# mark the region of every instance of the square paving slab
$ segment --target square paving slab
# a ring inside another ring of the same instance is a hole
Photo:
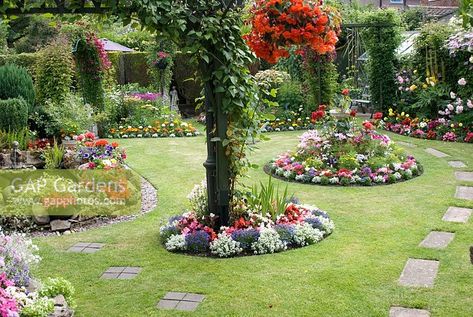
[[[389,317],[430,317],[430,312],[426,310],[417,309],[400,307],[391,307],[389,314]]]
[[[449,207],[442,219],[443,221],[452,222],[466,223],[471,215],[473,211],[472,209],[457,207]]]
[[[473,172],[455,172],[456,179],[462,181],[473,181]]]
[[[77,243],[68,249],[68,252],[85,253],[94,253],[102,249],[105,244],[101,243]]]
[[[451,167],[458,168],[462,168],[466,167],[466,164],[461,161],[449,161],[448,163]]]
[[[425,151],[430,154],[436,157],[440,158],[449,157],[449,155],[433,148],[427,148]]]
[[[172,309],[184,311],[195,311],[198,307],[201,302],[205,299],[205,295],[191,293],[175,292],[169,292],[157,303],[157,308],[162,309]]]
[[[418,259],[414,259],[410,258],[407,262],[399,279],[399,283],[403,286],[420,287],[433,287],[435,278],[437,274],[439,266],[439,261],[431,260]]]
[[[108,269],[102,274],[101,279],[132,279],[134,278],[140,273],[141,269],[140,267],[111,267]]]
[[[468,200],[473,200],[473,187],[465,186],[457,186],[456,192],[455,194],[455,198],[463,199]]]
[[[447,247],[449,243],[453,240],[455,234],[450,232],[445,232],[431,231],[427,236],[420,244],[419,246],[427,248],[442,249]]]
[[[408,147],[416,147],[416,145],[411,143],[400,141],[396,142],[397,144]]]

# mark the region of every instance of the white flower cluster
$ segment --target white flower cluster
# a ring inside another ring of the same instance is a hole
[[[330,219],[322,216],[318,216],[314,218],[316,218],[321,222],[324,230],[327,235],[331,233],[332,233],[335,228],[335,223]]]
[[[177,235],[171,235],[165,244],[165,248],[169,251],[183,251],[186,249],[186,245],[185,236],[183,235],[179,235],[175,234]]]
[[[230,236],[225,233],[219,234],[217,239],[213,241],[210,245],[210,250],[212,254],[221,257],[230,257],[239,254],[244,250],[240,247],[240,243],[234,240]]]
[[[255,254],[260,254],[273,253],[281,251],[287,248],[286,244],[281,240],[279,234],[273,228],[269,228],[263,227],[260,232],[260,236],[258,240],[252,244],[252,249]]]
[[[41,261],[41,257],[36,254],[39,249],[32,241],[31,239],[27,239],[25,234],[18,233],[14,233],[10,235],[6,235],[2,232],[0,227],[0,245],[2,252],[1,256],[5,261],[5,257],[10,257],[16,259],[16,260],[21,259],[21,261],[29,266],[33,266]],[[4,266],[6,264],[2,261],[3,263],[0,262],[0,266]]]
[[[202,180],[201,184],[196,184],[191,192],[187,197],[189,199],[191,206],[192,210],[196,212],[196,214],[200,217],[206,214],[207,212],[207,187],[206,180]]]
[[[296,228],[294,236],[294,241],[297,245],[302,246],[304,246],[316,243],[323,239],[323,234],[320,230],[313,228],[310,224],[306,223],[302,224],[304,225],[297,225]]]

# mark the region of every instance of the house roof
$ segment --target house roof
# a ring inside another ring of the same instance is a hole
[[[133,52],[133,49],[127,47],[115,42],[111,41],[107,39],[101,39],[102,42],[104,46],[105,51],[112,51],[129,52]]]

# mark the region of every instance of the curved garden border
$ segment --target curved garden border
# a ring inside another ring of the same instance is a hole
[[[409,178],[404,178],[404,176],[400,179],[393,182],[375,182],[370,179],[370,182],[362,183],[353,182],[349,182],[344,184],[338,183],[331,183],[329,178],[327,177],[328,181],[321,182],[317,183],[312,181],[313,180],[307,181],[301,181],[294,178],[289,178],[282,176],[276,174],[271,171],[271,162],[268,163],[263,166],[263,171],[270,176],[283,181],[302,184],[323,186],[342,187],[364,187],[385,185],[392,185],[407,181],[420,176],[423,174],[423,166],[417,162],[418,171],[418,175],[413,175]]]
[[[279,215],[274,221],[259,214],[251,214],[247,217],[236,220],[231,227],[221,227],[217,234],[213,229],[205,225],[193,211],[169,219],[168,223],[160,228],[160,240],[167,251],[189,255],[226,258],[231,257],[270,254],[303,247],[321,242],[333,232],[335,225],[327,213],[314,206],[290,203],[283,214]]]

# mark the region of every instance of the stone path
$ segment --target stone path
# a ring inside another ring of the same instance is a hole
[[[101,243],[77,243],[68,249],[68,252],[85,253],[95,253],[101,249],[102,249],[105,244]]]
[[[433,260],[417,259],[409,258],[403,270],[399,279],[399,283],[404,286],[417,287],[433,287],[440,265],[439,261]],[[445,249],[453,240],[456,234],[449,232],[431,231],[419,245],[419,247],[438,249]],[[473,211],[473,209],[457,207],[449,207],[442,219],[447,222],[467,223]],[[389,312],[389,317],[430,317],[430,312],[427,310],[393,306]],[[473,186],[457,186],[455,197],[460,199],[473,200]],[[455,176],[456,180],[466,182],[473,182],[473,172],[461,171],[456,171]],[[449,157],[449,155],[433,148],[426,148],[426,152],[436,157],[441,158]],[[457,160],[452,160],[447,163],[454,168],[466,168],[467,166],[464,162]],[[473,246],[470,246],[470,253],[471,261],[473,265]]]
[[[472,209],[457,207],[449,207],[442,219],[443,221],[450,222],[466,223],[471,215],[473,211]]]
[[[201,302],[205,299],[205,295],[198,294],[178,292],[169,292],[157,303],[157,308],[164,309],[172,309],[184,311],[195,311],[198,307]]]
[[[427,148],[425,151],[430,154],[436,157],[440,158],[449,157],[449,155],[433,148]]]
[[[389,314],[389,317],[430,317],[430,312],[426,310],[408,308],[400,307],[391,307]]]
[[[466,164],[461,161],[449,161],[448,163],[451,167],[458,168],[465,168],[466,166]]]
[[[141,271],[142,269],[139,267],[111,267],[108,269],[102,274],[101,279],[132,279],[136,277]]]
[[[445,249],[454,238],[455,234],[450,232],[445,232],[431,231],[427,236],[419,245],[421,247],[437,249]]]
[[[435,278],[437,274],[439,266],[439,261],[432,260],[416,259],[409,258],[399,279],[399,283],[403,286],[418,287],[433,287],[434,285]]]
[[[457,180],[462,181],[472,181],[473,183],[473,172],[455,172],[455,176]]]
[[[455,197],[456,198],[467,200],[473,200],[473,187],[465,186],[457,186]]]

